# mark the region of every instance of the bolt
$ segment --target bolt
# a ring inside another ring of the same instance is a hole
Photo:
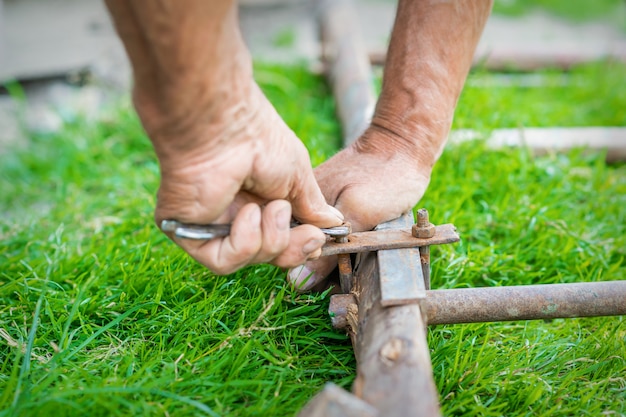
[[[340,285],[343,293],[347,294],[351,291],[353,282],[353,278],[352,265],[351,261],[350,254],[338,254],[338,266],[340,282]],[[340,243],[348,243],[347,233],[346,235],[339,235],[335,236],[335,242]],[[350,223],[345,222],[343,226],[347,226],[348,234],[351,232],[351,227]]]
[[[417,211],[417,216],[418,220],[417,223],[418,227],[425,227],[430,224],[429,221],[429,215],[427,209],[423,208],[422,208]]]
[[[417,211],[417,223],[412,226],[412,235],[417,238],[432,238],[435,234],[436,230],[434,225],[429,222],[428,211],[423,208]]]
[[[429,218],[428,211],[424,208],[422,208],[417,211],[417,223],[412,226],[412,236],[419,238],[432,238],[435,233],[435,226],[429,222]],[[427,245],[419,248],[420,258],[425,287],[428,291],[430,288],[430,247]]]

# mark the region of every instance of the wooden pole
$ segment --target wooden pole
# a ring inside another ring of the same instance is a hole
[[[386,307],[381,303],[380,278],[380,269],[390,270],[395,265],[405,266],[403,262],[398,263],[396,257],[412,249],[395,249],[374,253],[369,253],[361,258],[355,273],[356,287],[354,291],[358,304],[358,327],[356,334],[354,348],[357,361],[357,376],[353,388],[355,394],[377,408],[382,416],[440,416],[439,403],[426,336],[426,325],[418,303]],[[398,219],[384,224],[385,228],[400,228],[412,224],[412,215],[409,213]],[[419,252],[413,259],[417,271],[421,271]]]
[[[536,128],[528,127],[526,128],[519,128],[497,129],[490,133],[489,137],[484,138],[488,147],[492,148],[513,147],[523,147],[528,149],[535,155],[543,155],[558,152],[565,152],[575,148],[582,148],[589,151],[598,152],[606,152],[606,162],[626,161],[626,127],[558,127]],[[459,143],[470,140],[483,139],[483,134],[470,129],[452,131],[450,135],[449,144]]]
[[[348,305],[341,305],[347,312],[348,323],[357,361],[357,374],[352,393],[377,409],[380,416],[440,416],[438,394],[435,386],[426,338],[426,325],[418,304],[412,304],[384,307],[381,301],[380,270],[392,275],[400,267],[404,273],[414,270],[416,280],[423,280],[420,258],[418,249],[393,249],[375,253],[359,254],[355,271],[356,283],[352,290],[354,298],[343,296]],[[350,0],[327,1],[320,17],[323,51],[327,74],[336,100],[339,117],[343,127],[345,147],[353,142],[368,127],[375,105],[375,95],[372,82],[372,73],[366,49],[363,44],[356,20],[357,11]],[[378,228],[411,228],[413,216],[409,213],[401,218],[383,225]],[[407,258],[407,251],[417,255]]]
[[[344,140],[344,146],[348,146],[359,137],[368,126],[371,120],[376,102],[376,97],[373,86],[373,77],[371,67],[365,46],[362,40],[356,16],[357,12],[352,1],[348,0],[329,0],[322,3],[322,8],[320,18],[320,29],[322,40],[322,53],[326,68],[326,73],[331,85],[336,102],[337,112],[342,125]]]

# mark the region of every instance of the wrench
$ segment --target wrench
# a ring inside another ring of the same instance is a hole
[[[176,220],[169,219],[161,221],[161,229],[165,232],[172,232],[176,237],[197,240],[210,240],[225,237],[230,234],[231,224],[203,224],[205,225],[183,223]],[[321,228],[322,232],[329,236],[336,237],[348,236],[351,232],[351,228],[349,224],[328,228]],[[301,224],[292,220],[291,225],[292,228]]]

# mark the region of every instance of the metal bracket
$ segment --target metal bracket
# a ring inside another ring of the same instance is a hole
[[[445,225],[435,226],[435,235],[431,238],[417,238],[412,235],[411,226],[407,227],[395,229],[378,229],[373,231],[361,232],[356,232],[347,236],[347,242],[343,243],[332,241],[327,242],[322,248],[322,252],[321,256],[356,253],[369,252],[393,249],[416,248],[426,246],[444,244],[458,242],[460,238],[453,224],[443,224]]]
[[[422,208],[418,212],[418,222],[414,225],[412,213],[408,213],[396,219],[380,225],[373,231],[352,233],[341,240],[329,241],[322,247],[322,256],[336,255],[340,257],[340,273],[342,293],[349,293],[353,281],[351,267],[341,263],[352,253],[377,252],[380,278],[381,304],[385,307],[416,303],[425,298],[429,288],[430,254],[429,245],[452,243],[461,240],[453,224],[434,226],[428,220],[428,212]],[[342,317],[346,313],[341,309],[331,308],[332,313]]]

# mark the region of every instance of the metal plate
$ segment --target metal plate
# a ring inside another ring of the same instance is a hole
[[[381,304],[385,307],[415,303],[426,296],[425,285],[418,247],[380,251],[377,253],[379,269],[379,282],[381,294]],[[413,225],[413,213],[407,213],[399,218],[382,224],[377,227],[377,233],[402,232],[402,236],[406,235],[406,230]],[[416,239],[411,235],[410,239]]]
[[[379,274],[381,293],[381,304],[385,307],[415,303],[426,297],[426,292],[420,256],[419,249],[415,248],[397,249],[378,251]]]
[[[431,238],[424,239],[412,237],[411,228],[378,230],[365,232],[358,232],[350,234],[346,243],[328,242],[322,247],[322,252],[321,256],[325,256],[350,253],[359,253],[393,249],[414,248],[425,246],[451,243],[459,241],[460,239],[455,227],[451,224],[436,226],[436,234]]]

